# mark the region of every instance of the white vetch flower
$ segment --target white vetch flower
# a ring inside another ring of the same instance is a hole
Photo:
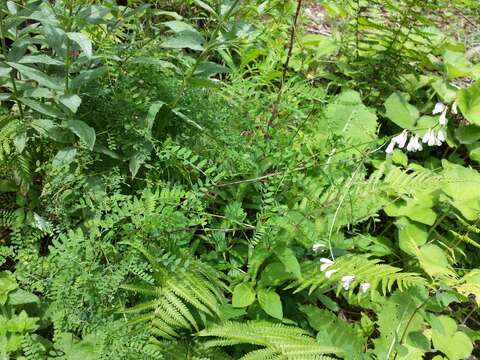
[[[445,126],[447,124],[447,120],[446,115],[448,109],[446,106],[445,108],[441,114],[439,118],[439,123],[441,126]]]
[[[444,128],[440,128],[442,129],[439,129],[437,134],[437,138],[440,142],[444,142],[446,139],[446,133]]]
[[[421,145],[419,137],[416,135],[411,138],[409,143],[407,146],[407,151],[411,151],[414,152],[423,150],[423,146]]]
[[[331,260],[327,258],[321,258],[320,260],[321,264],[320,269],[322,272],[324,271],[334,264],[334,261]]]
[[[392,154],[394,150],[396,143],[392,140],[387,147],[385,151],[387,155],[388,154]]]
[[[371,286],[372,285],[368,282],[362,282],[359,287],[362,292],[362,293],[366,293]]]
[[[432,112],[433,115],[438,114],[445,110],[446,108],[446,106],[441,102],[437,102],[434,107],[433,111]]]
[[[314,245],[313,243],[312,250],[315,252],[319,251],[321,248],[325,247],[325,245],[320,243],[315,243]]]
[[[434,146],[437,142],[437,140],[434,132],[433,129],[428,129],[424,136],[423,135],[422,141],[423,143],[427,143],[430,146]]]
[[[407,130],[403,130],[400,134],[392,138],[392,142],[395,142],[397,145],[398,143],[399,148],[403,148],[405,145],[408,139],[408,134]]]
[[[355,280],[355,276],[353,275],[346,275],[348,276],[343,276],[341,280],[343,288],[346,290],[348,290],[350,288],[350,284]]]
[[[330,270],[329,270],[325,272],[325,276],[326,278],[330,278],[334,273],[338,271],[338,269],[332,269]]]
[[[458,115],[457,103],[458,102],[454,101],[451,108],[451,112],[456,115],[457,113]]]

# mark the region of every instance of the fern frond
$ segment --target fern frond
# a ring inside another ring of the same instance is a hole
[[[201,313],[211,317],[220,315],[219,304],[222,300],[220,289],[221,284],[214,272],[205,265],[197,261],[192,261],[179,272],[176,268],[177,258],[166,253],[163,257],[157,260],[150,251],[139,244],[125,242],[146,257],[153,269],[152,278],[155,284],[141,283],[124,284],[122,288],[154,299],[141,302],[122,311],[126,314],[140,314],[130,320],[134,322],[150,322],[152,335],[162,338],[170,338],[179,336],[177,330],[199,330],[200,325],[197,319]],[[175,267],[169,268],[173,259]]]
[[[301,278],[296,280],[286,288],[296,288],[295,292],[299,292],[306,289],[311,293],[319,288],[325,288],[337,284],[337,294],[341,292],[342,286],[339,280],[344,276],[351,275],[355,276],[355,280],[351,283],[349,291],[353,292],[356,286],[363,282],[368,282],[372,288],[377,288],[384,294],[390,292],[395,284],[400,289],[405,289],[413,286],[426,284],[426,280],[417,273],[402,272],[402,269],[384,264],[380,264],[380,259],[370,259],[360,256],[347,256],[336,259],[335,265],[328,270],[338,270],[328,279],[324,273],[320,271],[320,267],[319,263],[311,262],[304,265]]]
[[[328,353],[337,353],[341,351],[337,348],[332,346],[324,346],[318,343],[304,330],[296,327],[279,324],[270,323],[265,321],[251,321],[244,323],[232,322],[230,321],[219,325],[216,325],[201,331],[198,335],[202,337],[217,337],[221,339],[215,339],[207,340],[205,344],[207,347],[228,346],[240,344],[248,344],[261,346],[265,348],[256,350],[246,355],[241,359],[318,359],[322,355]]]

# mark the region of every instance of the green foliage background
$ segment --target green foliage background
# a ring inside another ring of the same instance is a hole
[[[203,0],[165,1],[21,0],[0,2],[0,305],[0,359],[312,359],[459,360],[479,357],[480,245],[480,69],[478,53],[480,8],[475,0],[345,0],[316,2],[296,0]],[[312,23],[312,11],[321,6],[322,23]]]

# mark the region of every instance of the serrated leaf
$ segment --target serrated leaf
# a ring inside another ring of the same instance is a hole
[[[68,38],[77,43],[87,58],[91,59],[93,55],[92,46],[91,40],[90,40],[88,36],[82,33],[74,32],[70,32],[66,34]]]
[[[232,297],[232,303],[233,307],[241,308],[246,307],[250,305],[254,302],[255,298],[255,292],[252,286],[248,283],[242,283],[237,285],[234,289]]]
[[[70,120],[65,123],[66,127],[71,130],[74,134],[78,136],[81,141],[91,150],[93,150],[96,138],[96,134],[94,129],[84,122],[80,120]]]
[[[259,289],[257,293],[258,300],[261,307],[266,313],[275,318],[280,320],[283,318],[283,314],[282,303],[279,295],[273,290]]]
[[[292,249],[285,246],[274,248],[274,252],[279,259],[284,265],[288,272],[293,274],[297,277],[301,277],[301,270],[300,265]]]

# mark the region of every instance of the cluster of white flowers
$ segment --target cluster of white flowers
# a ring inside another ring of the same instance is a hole
[[[335,264],[335,262],[327,258],[321,258],[320,261],[321,265],[320,266],[320,270],[325,273],[325,278],[330,278],[334,273],[338,271],[338,269],[334,269],[326,270]],[[352,275],[345,275],[340,280],[343,288],[349,291],[351,283],[356,280],[356,276]],[[362,293],[366,293],[371,286],[370,282],[363,281],[359,286]]]
[[[445,128],[448,121],[446,116],[449,107],[440,102],[437,102],[432,112],[433,115],[440,114],[438,121],[440,128],[438,129],[429,128],[423,136],[420,142],[420,137],[414,133],[410,138],[410,141],[408,141],[409,134],[408,130],[404,130],[398,135],[392,138],[390,143],[385,150],[387,154],[392,154],[396,146],[399,148],[404,148],[406,144],[406,150],[410,152],[414,152],[423,150],[423,146],[422,143],[431,146],[441,146],[446,140],[446,133]],[[454,115],[458,113],[456,101],[451,106],[451,111]]]
[[[314,252],[318,252],[320,250],[325,247],[325,245],[321,243],[315,243],[314,245],[313,243],[312,249]]]

